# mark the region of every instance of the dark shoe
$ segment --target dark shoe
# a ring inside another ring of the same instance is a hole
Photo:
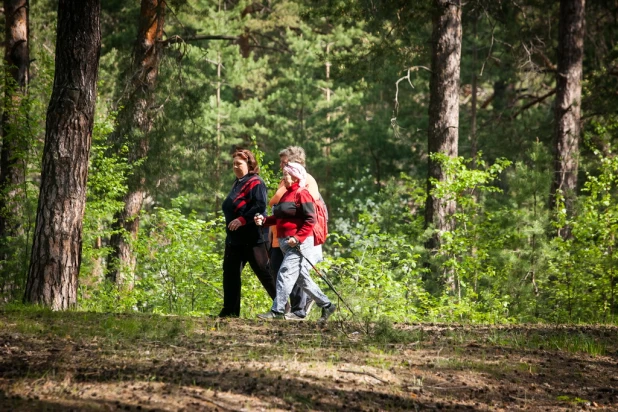
[[[277,319],[284,319],[284,315],[282,314],[271,311],[270,311],[263,314],[259,314],[256,316],[260,319],[266,320]]]
[[[321,322],[326,322],[330,316],[334,313],[336,309],[336,305],[332,303],[330,303],[330,305],[324,308],[322,308],[322,314],[318,322],[323,323]]]
[[[303,321],[306,319],[303,317],[301,317],[292,312],[284,314],[284,318],[287,320],[298,321]]]
[[[219,318],[238,318],[239,316],[240,315],[228,312],[222,310],[217,316]]]

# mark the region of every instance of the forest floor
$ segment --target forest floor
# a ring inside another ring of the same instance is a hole
[[[571,411],[576,410],[618,410],[618,328],[609,326],[480,326],[449,324],[368,324],[333,321],[322,327],[316,322],[233,320],[145,315],[130,315],[0,309],[0,410],[234,410],[352,410],[366,411],[399,410],[475,410],[484,411],[521,410]]]

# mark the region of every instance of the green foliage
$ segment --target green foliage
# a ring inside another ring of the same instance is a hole
[[[27,92],[15,100],[9,97],[14,95],[16,86],[11,79],[3,76],[0,84],[4,111],[3,115],[7,123],[3,140],[6,145],[10,141],[14,143],[13,162],[25,180],[17,186],[8,186],[0,195],[7,201],[5,210],[0,211],[7,219],[8,226],[14,228],[10,235],[0,240],[0,302],[18,300],[23,296],[29,264],[39,191],[40,160],[44,141],[46,112],[54,75],[54,58],[49,48],[45,48],[48,42],[42,40],[55,30],[55,22],[46,24],[39,21],[33,24],[30,40],[37,42],[30,47],[30,81],[27,88]],[[31,12],[44,14],[49,13],[48,6],[34,1],[31,7]],[[8,69],[3,58],[0,65],[0,71],[8,76]]]
[[[195,214],[186,216],[181,213],[179,207],[184,199],[177,199],[176,208],[168,209],[156,208],[148,218],[148,223],[137,247],[139,259],[136,290],[140,291],[138,306],[143,310],[151,310],[162,313],[194,313],[198,311],[209,313],[216,312],[222,288],[219,270],[221,259],[220,245],[223,244],[221,232],[212,229],[224,225],[222,218],[205,221],[198,219]]]
[[[120,290],[108,283],[88,287],[82,286],[82,296],[81,305],[83,309],[108,312],[127,311],[138,311],[163,314],[187,314],[191,315],[206,314],[215,315],[222,307],[222,263],[225,234],[223,217],[212,217],[208,220],[199,219],[195,213],[186,215],[181,212],[185,198],[174,199],[173,208],[168,209],[157,207],[152,212],[142,217],[144,224],[139,237],[135,245],[138,262],[135,285],[132,290]],[[270,304],[270,299],[248,266],[243,273],[243,296],[242,315],[251,317],[265,310]]]
[[[574,217],[567,216],[563,204],[558,202],[558,218],[555,225],[563,224],[570,227],[571,237],[565,239],[561,237],[554,238],[552,243],[556,252],[549,261],[548,298],[556,318],[577,321],[614,322],[618,305],[616,297],[618,282],[617,262],[615,233],[618,228],[618,209],[615,194],[618,187],[618,159],[612,156],[607,158],[597,151],[599,166],[598,175],[589,174],[582,190],[583,196],[579,197],[578,212]]]
[[[330,233],[326,246],[326,260],[319,265],[319,269],[333,282],[344,298],[362,318],[377,319],[384,316],[400,321],[411,321],[423,319],[433,303],[433,299],[423,287],[422,277],[425,270],[422,263],[424,248],[416,242],[416,237],[422,233],[422,221],[412,213],[420,201],[416,182],[403,174],[400,179],[389,183],[382,193],[367,196],[364,201],[359,198],[347,205],[346,214],[352,214],[355,218],[349,219],[338,218],[330,221]],[[348,187],[351,191],[363,187],[363,180],[351,183]]]
[[[462,157],[450,158],[442,154],[434,154],[433,159],[440,163],[446,177],[442,182],[434,181],[432,194],[441,202],[455,201],[457,206],[453,218],[453,229],[440,234],[441,244],[439,249],[431,258],[431,266],[439,273],[438,280],[450,289],[442,299],[442,304],[447,310],[442,312],[437,316],[452,320],[501,321],[507,319],[507,307],[510,301],[509,296],[500,295],[495,280],[499,269],[492,264],[490,257],[500,245],[493,221],[493,213],[484,206],[488,196],[502,192],[495,184],[499,176],[512,162],[500,158],[494,164],[487,166],[483,160],[477,161],[477,168],[469,168]]]
[[[96,285],[90,291],[82,287],[83,294],[94,294],[83,302],[84,307],[91,310],[116,311],[137,310],[164,314],[177,313],[189,314],[200,312],[214,312],[221,289],[221,280],[216,276],[220,263],[221,253],[217,246],[221,240],[221,236],[213,227],[222,225],[221,219],[214,219],[207,222],[197,218],[195,214],[185,216],[180,211],[180,207],[185,199],[180,198],[175,201],[176,207],[171,209],[157,208],[150,214],[143,216],[144,224],[141,235],[134,246],[139,257],[134,290],[117,290],[114,286],[107,284],[102,288]]]
[[[104,239],[108,239],[113,233],[112,224],[114,220],[114,215],[123,209],[124,205],[121,200],[127,189],[127,177],[131,171],[132,167],[127,161],[126,152],[122,155],[115,154],[112,150],[107,138],[114,129],[114,112],[106,116],[97,116],[93,130],[87,188],[87,198],[83,226],[82,271],[83,275],[80,283],[83,292],[90,287],[97,288],[104,272],[104,259],[109,255],[110,249],[104,243]]]
[[[280,176],[278,172],[278,165],[273,161],[266,162],[265,157],[265,153],[261,150],[255,137],[256,136],[251,137],[252,146],[251,151],[255,156],[257,161],[260,168],[259,174],[265,183],[266,187],[271,189],[269,195],[273,195],[278,187],[280,180]]]
[[[330,238],[333,245],[334,258],[328,257],[319,269],[341,290],[346,301],[361,317],[375,319],[385,315],[397,320],[413,321],[422,319],[431,304],[432,300],[422,286],[421,277],[423,270],[420,258],[422,253],[420,248],[411,246],[402,238],[388,234],[371,233],[366,227],[369,216],[359,216],[359,222],[347,230],[345,235],[332,234]]]
[[[547,236],[548,212],[541,198],[549,183],[543,171],[547,155],[539,146],[529,154],[529,160],[511,166],[503,159],[490,166],[480,160],[476,169],[469,169],[463,158],[440,159],[450,178],[436,188],[437,196],[457,200],[456,228],[443,234],[443,247],[435,255],[427,255],[423,245],[432,232],[423,229],[423,220],[418,212],[425,201],[421,184],[405,175],[390,181],[380,193],[357,198],[338,212],[352,217],[331,219],[331,234],[325,247],[325,261],[317,265],[362,319],[388,318],[397,321],[435,320],[492,323],[545,320],[561,322],[603,318],[594,317],[593,312],[611,314],[607,299],[611,296],[611,271],[597,272],[607,274],[598,293],[582,293],[593,277],[579,272],[564,278],[559,276],[560,269],[579,261],[589,263],[591,255],[606,256],[592,250],[592,238],[578,234],[599,220],[598,206],[604,204],[605,222],[612,221],[613,211],[599,191],[603,186],[611,193],[615,162],[605,161],[605,172],[587,182],[585,192],[595,193],[584,203],[592,215],[583,214],[580,223],[571,222],[574,235],[591,243],[574,248],[573,242]],[[143,217],[144,224],[137,248],[139,254],[136,286],[132,292],[120,292],[99,287],[92,296],[90,310],[137,310],[160,313],[215,314],[221,306],[221,265],[224,233],[222,219],[199,220],[196,214],[182,214],[184,198],[178,198],[171,209],[157,208]],[[248,268],[243,275],[243,316],[252,317],[269,306],[269,300],[253,273]],[[455,292],[438,288],[429,274],[432,267],[451,269],[456,279]],[[348,185],[351,190],[363,190],[363,179]],[[611,226],[595,223],[597,240],[600,227],[611,233]],[[500,176],[508,176],[509,186],[499,183]]]
[[[453,230],[440,234],[441,248],[429,254],[424,245],[435,233],[424,225],[427,165],[427,126],[432,2],[402,2],[396,6],[365,1],[303,2],[284,0],[261,4],[188,0],[169,1],[165,25],[166,39],[176,34],[186,42],[167,44],[160,67],[152,108],[155,117],[149,156],[143,161],[148,197],[140,221],[134,289],[122,291],[104,281],[113,216],[119,210],[133,167],[128,165],[129,147],[111,151],[107,141],[131,75],[131,55],[137,29],[139,4],[112,0],[102,5],[102,46],[97,106],[84,221],[82,270],[80,277],[80,307],[95,311],[136,311],[167,314],[216,314],[221,306],[221,268],[224,232],[220,208],[234,177],[230,170],[230,153],[239,146],[253,150],[261,164],[261,174],[272,193],[278,182],[278,150],[292,143],[306,148],[308,170],[317,180],[329,208],[331,234],[324,248],[326,260],[318,265],[362,319],[394,321],[537,322],[616,322],[616,250],[618,166],[612,152],[618,129],[615,113],[616,66],[615,25],[610,24],[607,5],[594,3],[587,10],[599,23],[586,34],[597,47],[586,47],[582,105],[587,118],[580,159],[580,192],[575,211],[548,210],[548,195],[553,172],[552,143],[553,99],[538,99],[554,89],[555,25],[557,6],[531,0],[518,4],[474,2],[464,9],[459,132],[459,158],[436,157],[449,177],[433,185],[436,198],[456,201]],[[0,301],[18,300],[23,293],[32,237],[46,110],[53,78],[55,2],[33,0],[30,4],[32,62],[29,95],[16,110],[17,125],[4,136],[24,138],[23,162],[27,178],[19,203],[24,235],[2,240],[6,259],[1,265]],[[251,269],[244,270],[242,316],[253,317],[271,304]],[[195,39],[208,33],[239,37],[236,41]],[[477,111],[471,111],[472,76],[478,80]],[[387,340],[398,341],[384,321],[377,329]],[[556,224],[568,226],[571,237],[556,237]],[[472,164],[470,138],[482,151]]]
[[[499,280],[503,294],[510,297],[509,313],[524,321],[535,321],[539,315],[539,288],[538,281],[543,279],[546,272],[548,255],[551,250],[548,233],[549,223],[549,214],[547,208],[547,201],[550,184],[549,166],[551,162],[551,157],[540,143],[536,143],[528,153],[526,159],[516,162],[513,167],[507,170],[505,176],[508,183],[505,195],[492,201],[487,205],[495,212],[492,220],[494,234],[502,247],[492,252],[492,264],[500,270]]]

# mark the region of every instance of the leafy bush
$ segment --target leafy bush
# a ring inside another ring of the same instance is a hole
[[[548,308],[554,310],[550,317],[555,320],[577,322],[585,321],[604,322],[614,322],[618,306],[618,272],[616,268],[617,259],[615,234],[618,228],[618,208],[615,196],[618,185],[618,159],[604,156],[597,151],[600,167],[596,176],[588,173],[578,204],[578,213],[574,216],[568,216],[560,198],[558,204],[556,227],[570,226],[571,236],[567,238],[556,236],[552,242],[555,252],[551,257],[549,264],[546,296]]]

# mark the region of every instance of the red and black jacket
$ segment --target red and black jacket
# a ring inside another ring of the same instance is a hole
[[[222,210],[224,214],[226,222],[226,244],[241,245],[246,245],[257,244],[263,242],[262,238],[254,222],[254,217],[256,213],[265,214],[267,199],[267,192],[265,184],[258,175],[250,173],[239,179],[236,179],[230,192],[222,204]],[[238,218],[243,225],[233,232],[228,229],[229,222]]]
[[[313,227],[317,221],[313,199],[308,190],[304,189],[299,190],[299,183],[294,183],[283,195],[278,204],[274,206],[273,215],[266,218],[264,225],[269,226],[276,225],[278,238],[284,238],[293,236],[302,244],[308,236],[312,236],[313,232]]]

